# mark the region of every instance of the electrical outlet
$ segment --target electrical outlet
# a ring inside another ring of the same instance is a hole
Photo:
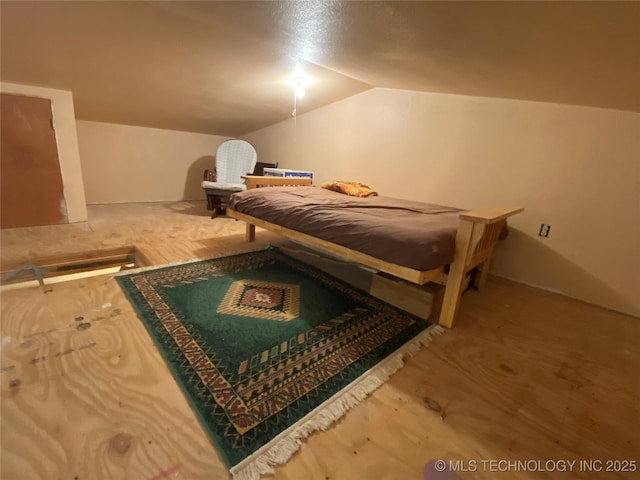
[[[550,229],[550,225],[546,224],[541,224],[541,226],[539,232],[539,236],[544,237],[548,237],[549,235]]]

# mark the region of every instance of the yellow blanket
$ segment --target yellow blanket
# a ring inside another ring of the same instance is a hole
[[[335,181],[322,182],[321,187],[323,188],[356,197],[378,196],[378,193],[365,184],[359,182],[345,181],[333,180]]]

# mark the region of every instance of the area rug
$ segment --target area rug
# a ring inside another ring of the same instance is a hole
[[[424,320],[402,311],[312,267],[306,265],[274,249],[127,273],[116,277],[147,329],[219,453],[236,479],[257,479],[262,473],[272,473],[275,465],[285,463],[299,447],[302,439],[315,430],[324,429],[381,384],[402,365],[402,356],[419,350],[420,344],[427,344],[435,330]]]

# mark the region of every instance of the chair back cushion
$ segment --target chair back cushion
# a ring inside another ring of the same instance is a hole
[[[257,153],[255,149],[248,141],[234,139],[223,142],[218,148],[216,154],[216,168],[217,174],[216,181],[221,183],[232,184],[243,184],[244,180],[240,177],[253,172],[257,161]]]

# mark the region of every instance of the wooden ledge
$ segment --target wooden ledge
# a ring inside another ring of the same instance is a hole
[[[497,206],[483,209],[470,211],[460,214],[460,218],[463,220],[467,220],[478,223],[483,223],[488,224],[497,222],[524,211],[524,207],[504,206]]]

